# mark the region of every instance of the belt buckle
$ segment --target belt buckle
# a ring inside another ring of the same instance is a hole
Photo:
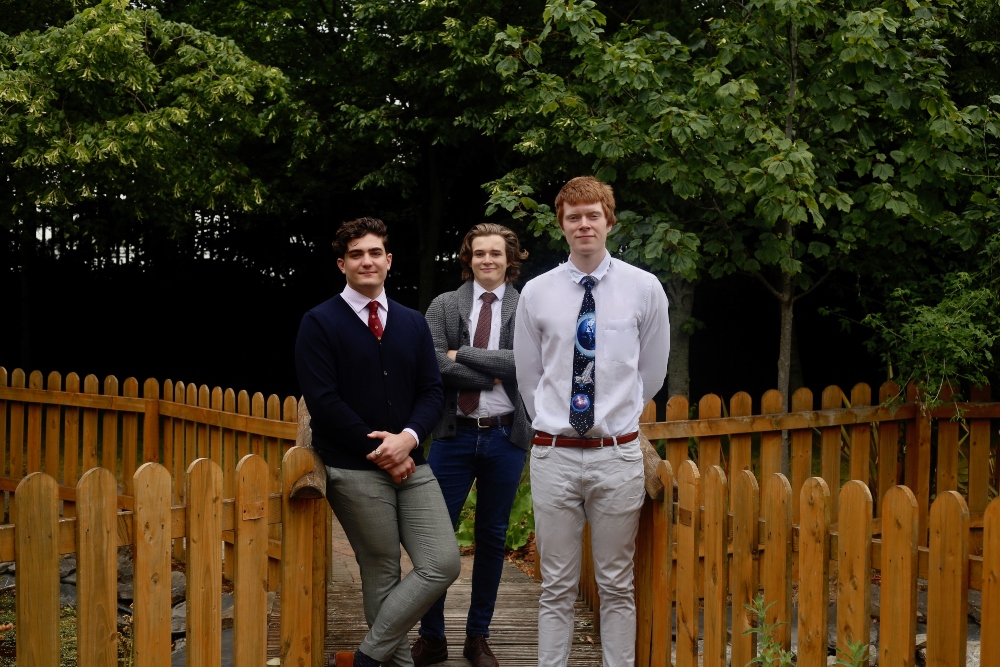
[[[490,420],[493,418],[489,417],[477,417],[477,427],[480,429],[487,429],[491,427]],[[483,422],[484,418],[486,421],[485,426]]]

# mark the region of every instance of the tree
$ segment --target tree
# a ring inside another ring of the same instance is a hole
[[[776,385],[788,401],[794,305],[834,271],[861,272],[902,260],[916,246],[967,250],[988,232],[984,207],[994,196],[982,180],[988,162],[980,149],[984,138],[997,136],[996,115],[986,107],[958,108],[949,96],[945,39],[951,15],[947,7],[828,0],[727,2],[705,26],[679,38],[650,23],[625,24],[610,37],[603,34],[604,17],[590,0],[549,0],[544,15],[545,26],[536,36],[516,25],[497,35],[494,58],[515,99],[483,125],[491,132],[510,132],[520,150],[533,159],[556,147],[590,158],[596,174],[633,194],[639,220],[658,222],[630,229],[631,238],[612,237],[626,247],[645,246],[633,256],[641,262],[659,261],[662,250],[686,256],[697,246],[703,272],[712,277],[740,272],[755,277],[781,308]],[[552,212],[531,199],[534,174],[529,166],[492,184],[494,205],[532,214],[536,229],[552,229]],[[570,54],[571,66],[546,64],[552,52]],[[694,234],[699,243],[665,244],[659,238],[686,238]]]
[[[7,185],[0,197],[0,225],[20,233],[22,292],[22,364],[29,363],[30,328],[26,309],[30,298],[31,258],[38,228],[63,236],[63,247],[89,247],[96,253],[118,252],[125,238],[175,236],[194,225],[196,210],[219,212],[227,208],[248,209],[261,205],[267,192],[244,158],[254,145],[274,140],[280,135],[305,136],[310,122],[287,96],[285,77],[276,69],[262,66],[243,55],[234,43],[184,25],[163,20],[155,11],[130,9],[127,0],[109,0],[81,12],[62,26],[10,36],[0,34],[0,101],[5,107],[0,119],[0,176]]]

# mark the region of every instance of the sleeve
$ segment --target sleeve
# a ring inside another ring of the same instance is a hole
[[[458,362],[476,371],[487,374],[490,378],[498,378],[503,381],[508,382],[516,380],[514,352],[510,350],[486,350],[468,346],[461,346],[457,351],[456,357]]]
[[[311,416],[312,428],[325,434],[336,434],[336,441],[351,451],[364,455],[373,450],[377,442],[366,437],[372,430],[341,397],[339,380],[334,355],[328,336],[311,312],[304,316],[300,325],[295,346],[295,361],[298,380]]]
[[[415,403],[409,420],[404,428],[412,430],[417,436],[418,443],[423,441],[433,430],[442,417],[444,410],[444,388],[436,357],[431,333],[426,321],[418,316],[414,318],[414,326],[420,328],[420,342],[417,350],[418,360],[416,372]]]
[[[517,307],[513,351],[518,387],[525,408],[531,420],[534,421],[536,414],[534,398],[542,374],[541,335],[530,313],[530,289],[528,284],[522,292]]]
[[[425,317],[431,333],[436,358],[442,380],[446,383],[449,389],[491,390],[496,376],[469,367],[464,363],[460,363],[452,360],[446,355],[449,349],[445,328],[445,320],[446,316],[442,300],[440,296],[433,300],[427,310]]]
[[[670,347],[670,331],[667,298],[659,281],[653,280],[649,287],[649,297],[647,301],[647,310],[639,331],[639,341],[640,349],[638,363],[638,368],[643,384],[643,405],[649,402],[661,388],[665,380]]]

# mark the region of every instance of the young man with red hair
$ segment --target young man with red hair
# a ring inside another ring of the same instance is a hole
[[[577,177],[562,187],[555,201],[557,218],[571,250],[569,261],[525,284],[517,310],[514,352],[518,385],[534,431],[530,460],[536,539],[542,574],[542,592],[539,602],[538,667],[563,667],[568,663],[581,567],[581,539],[585,521],[590,524],[595,577],[599,589],[604,667],[634,667],[636,626],[632,561],[644,491],[644,477],[637,422],[644,405],[656,394],[665,379],[669,349],[668,303],[661,284],[652,274],[611,257],[605,246],[608,233],[615,222],[613,189],[593,177]]]

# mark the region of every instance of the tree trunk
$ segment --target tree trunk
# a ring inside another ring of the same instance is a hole
[[[33,257],[35,246],[35,225],[26,220],[21,220],[21,236],[19,244],[20,272],[20,354],[19,365],[27,372],[31,372],[32,358],[31,343],[32,339],[31,314],[31,276],[33,265]]]
[[[445,188],[440,172],[435,148],[431,146],[425,152],[425,171],[424,188],[426,199],[424,218],[419,230],[419,268],[418,301],[420,311],[424,313],[436,294],[436,276],[437,266],[436,259],[438,254],[442,220],[444,212]]]
[[[778,358],[777,389],[782,393],[784,408],[787,412],[789,401],[789,393],[791,369],[793,322],[794,290],[791,276],[782,274],[782,287],[779,300],[780,316],[779,354]]]
[[[690,376],[689,365],[691,332],[684,327],[692,317],[694,297],[694,284],[675,276],[664,283],[668,297],[668,313],[670,325],[670,349],[668,363],[667,387],[669,397],[678,396],[689,398],[690,386]]]

